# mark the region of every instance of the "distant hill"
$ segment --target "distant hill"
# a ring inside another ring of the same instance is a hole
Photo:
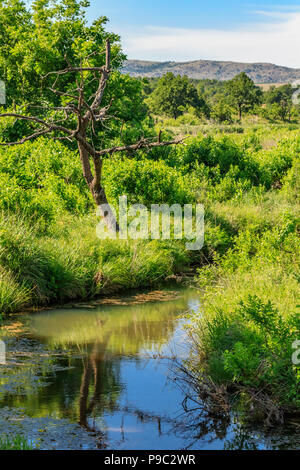
[[[239,73],[244,71],[256,84],[279,83],[290,83],[297,79],[300,79],[300,69],[290,68],[267,63],[244,63],[224,61],[201,60],[186,62],[156,62],[136,60],[127,60],[124,65],[123,72],[135,77],[139,76],[144,77],[159,77],[168,72],[172,72],[176,75],[186,75],[191,78],[198,79],[206,79],[229,80]]]

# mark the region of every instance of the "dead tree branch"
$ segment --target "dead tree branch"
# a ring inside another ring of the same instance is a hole
[[[147,149],[151,148],[167,146],[172,145],[177,145],[183,142],[186,138],[182,138],[182,139],[160,142],[150,142],[145,139],[142,139],[136,143],[130,145],[117,147],[113,147],[101,150],[96,152],[96,155],[100,156],[112,154],[117,152],[121,152],[136,151],[144,148]]]
[[[95,134],[95,125],[99,123],[105,128],[104,121],[115,117],[108,114],[113,102],[113,98],[105,107],[102,103],[107,85],[111,72],[111,45],[107,39],[105,51],[105,65],[98,67],[82,66],[82,59],[79,67],[72,66],[66,59],[69,66],[62,70],[49,72],[44,78],[54,75],[55,79],[49,90],[62,99],[67,98],[68,102],[64,105],[53,107],[36,106],[31,104],[26,106],[42,110],[44,114],[48,110],[64,113],[64,118],[53,122],[44,118],[14,113],[8,113],[0,114],[0,118],[13,117],[17,120],[24,120],[30,122],[37,127],[32,133],[19,141],[7,143],[0,143],[1,146],[20,145],[30,140],[46,135],[55,140],[67,140],[77,143],[84,177],[97,206],[108,205],[106,195],[102,183],[102,172],[103,158],[118,152],[135,152],[139,150],[181,144],[184,139],[161,141],[161,132],[155,141],[143,138],[133,144],[106,148],[99,150],[94,148],[92,140],[88,136],[88,130]],[[75,77],[75,86],[73,90],[63,91],[58,89],[59,78],[68,74],[79,74],[81,78]],[[99,82],[96,91],[87,98],[85,97],[87,86],[96,80]],[[112,211],[110,211],[109,223],[118,230]],[[85,78],[90,74],[94,75],[92,80]],[[76,118],[76,128],[74,128],[74,118]],[[72,117],[72,124],[67,121]]]

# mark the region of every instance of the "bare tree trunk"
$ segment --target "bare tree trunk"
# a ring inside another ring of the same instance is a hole
[[[97,206],[98,214],[105,219],[105,223],[110,230],[118,233],[120,230],[119,225],[117,221],[114,213],[108,201],[106,195],[105,190],[100,184],[97,188],[93,188],[92,191],[93,197],[95,201]]]
[[[239,105],[239,120],[241,120],[242,116],[242,107],[243,106]]]
[[[95,175],[92,174],[90,164],[90,157],[89,153],[86,149],[80,141],[78,146],[83,172],[84,177],[89,187],[95,203],[97,207],[99,216],[105,219],[105,222],[110,231],[112,231],[115,233],[120,231],[119,225],[117,221],[114,213],[107,199],[106,193],[104,188],[101,183],[102,175],[102,161],[100,157],[91,156],[94,164],[94,169]]]
[[[89,187],[90,187],[92,183],[94,178],[91,171],[90,162],[90,157],[88,152],[85,148],[81,142],[78,142],[78,146],[83,173],[85,180]]]

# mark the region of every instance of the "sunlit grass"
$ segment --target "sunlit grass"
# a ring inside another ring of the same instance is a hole
[[[10,437],[0,437],[0,450],[32,450],[33,448],[27,441],[24,437],[18,435],[12,438]]]

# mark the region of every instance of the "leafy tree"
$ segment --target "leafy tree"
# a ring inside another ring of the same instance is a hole
[[[149,96],[154,90],[157,84],[157,82],[158,80],[147,78],[149,77],[141,77],[140,80],[142,84],[142,89],[145,96]]]
[[[246,74],[247,73],[242,72],[234,77],[233,79],[228,81],[226,86],[229,100],[238,110],[239,116],[241,120],[243,112],[252,109],[254,105],[259,103],[261,99],[262,92]]]
[[[219,99],[216,104],[212,107],[211,115],[212,119],[213,119],[219,122],[228,122],[228,123],[232,122],[232,110],[224,98],[223,99]]]
[[[171,117],[176,118],[184,113],[185,107],[190,106],[196,108],[204,106],[204,99],[200,100],[199,96],[195,87],[192,85],[187,76],[176,76],[172,73],[168,72],[158,81],[157,86],[151,95],[148,102],[152,111],[159,114],[161,113]]]
[[[286,84],[279,87],[271,87],[265,94],[265,101],[267,106],[266,110],[266,114],[269,119],[274,120],[290,120],[291,117],[293,104],[292,103],[292,96],[295,91],[290,84]]]
[[[265,94],[264,98],[266,103],[270,103],[271,104],[276,103],[281,104],[283,100],[288,101],[292,101],[292,96],[295,90],[290,84],[285,84],[278,87],[272,86],[270,88]]]
[[[79,66],[82,59],[90,56],[89,63],[96,67],[104,65],[105,56],[96,52],[104,48],[106,39],[109,39],[111,46],[112,68],[117,70],[125,58],[121,51],[119,36],[105,31],[105,26],[108,21],[107,17],[101,17],[94,21],[92,25],[88,25],[85,14],[86,9],[89,5],[88,0],[33,0],[30,11],[22,0],[0,0],[0,79],[5,80],[7,93],[7,104],[23,104],[30,101],[57,104],[58,100],[48,88],[51,84],[50,78],[42,80],[47,73],[55,69],[63,69],[69,63]],[[73,77],[65,77],[65,87],[72,86]]]
[[[213,105],[221,99],[223,99],[226,94],[226,82],[213,79],[203,79],[199,80],[192,80],[192,84],[194,82],[200,96],[202,94],[206,101]]]
[[[7,110],[17,111],[22,106],[22,113],[30,115],[33,111],[32,102],[35,106],[43,106],[43,117],[53,115],[54,107],[58,107],[67,102],[67,96],[63,99],[52,91],[53,75],[46,75],[53,70],[64,69],[70,64],[74,67],[86,66],[101,67],[105,65],[105,41],[110,41],[111,73],[102,105],[111,105],[110,111],[117,117],[109,126],[98,126],[94,139],[95,145],[107,145],[117,139],[125,143],[153,132],[146,121],[147,109],[145,105],[140,81],[120,73],[119,70],[125,57],[121,49],[119,36],[104,30],[108,20],[105,16],[98,18],[90,26],[86,19],[86,8],[90,2],[81,0],[34,0],[29,11],[23,1],[17,0],[0,0],[0,78],[6,83],[7,99]],[[1,122],[1,140],[8,142],[22,138],[32,127],[32,123],[7,119]],[[60,77],[60,86],[71,94],[77,87],[75,74],[67,74]],[[90,83],[85,83],[85,92],[91,95],[94,91],[94,78],[90,77]]]
[[[134,143],[126,145],[112,145],[102,148],[105,141],[97,140],[98,130],[104,135],[110,121],[115,122],[117,117],[110,112],[114,100],[106,105],[104,99],[106,90],[112,74],[111,59],[111,47],[109,38],[106,38],[106,51],[104,55],[104,65],[96,67],[90,59],[96,54],[81,57],[79,65],[70,63],[61,70],[49,72],[46,77],[52,77],[51,92],[57,97],[58,106],[50,108],[51,112],[47,114],[44,110],[49,110],[49,106],[36,106],[36,114],[22,114],[18,112],[8,112],[0,114],[0,118],[12,118],[32,124],[32,130],[24,137],[18,141],[0,144],[8,146],[20,145],[28,141],[44,136],[58,140],[67,141],[78,148],[78,156],[81,162],[84,179],[96,204],[99,208],[99,214],[104,218],[107,225],[114,231],[119,231],[115,216],[108,203],[103,181],[103,160],[117,152],[128,152],[133,153],[142,148],[160,147],[181,142],[180,140],[161,142],[160,137],[154,142],[143,137]],[[126,97],[122,96],[124,104],[123,111],[125,114],[129,105]],[[114,89],[119,90],[120,87],[118,83]],[[68,81],[65,77],[71,77]]]

